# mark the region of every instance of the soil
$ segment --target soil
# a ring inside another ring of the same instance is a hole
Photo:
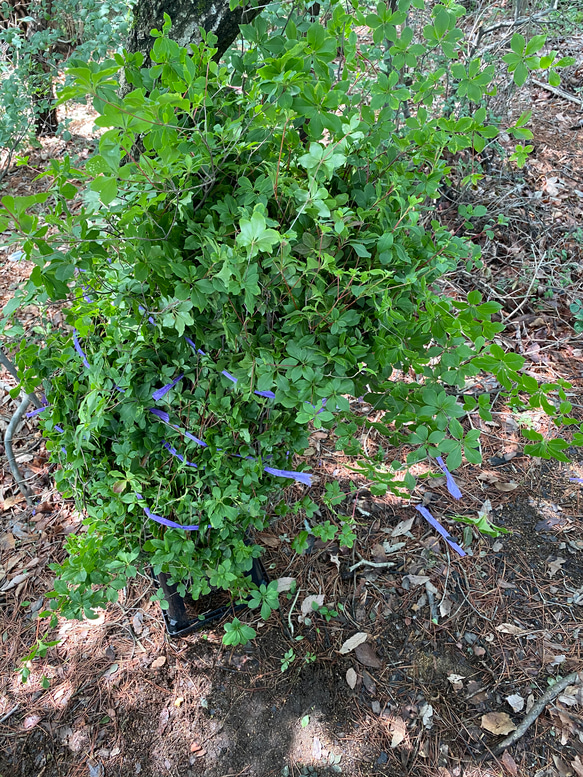
[[[555,470],[547,475],[563,498],[559,503],[523,493],[496,513],[496,522],[512,532],[501,539],[473,539],[472,556],[446,563],[446,549],[419,524],[390,572],[373,569],[343,579],[326,550],[314,548],[291,569],[305,590],[335,591],[345,610],[329,620],[312,616],[312,624],[298,623],[299,605],[291,613],[289,601],[249,647],[227,650],[220,642],[221,628],[171,641],[165,634],[158,606],[136,602],[143,591],[129,591],[121,606],[102,614],[99,623],[63,624],[59,635],[63,642],[42,670],[53,674],[51,691],[38,688],[39,674],[23,687],[15,677],[4,675],[3,715],[19,705],[2,723],[0,770],[2,777],[89,775],[161,777],[248,775],[267,777],[298,774],[305,765],[322,775],[424,775],[463,765],[467,774],[489,774],[485,766],[473,772],[472,761],[498,740],[480,727],[481,716],[492,710],[513,713],[504,700],[512,694],[540,696],[548,679],[580,668],[580,608],[572,602],[574,593],[583,591],[583,533],[578,512],[579,491]],[[535,775],[555,753],[568,760],[583,754],[583,746],[576,736],[560,747],[551,715],[541,717],[513,749],[518,774]],[[412,512],[377,506],[363,528],[370,541],[381,538]],[[409,587],[421,571],[451,605],[450,613],[432,623],[430,602],[422,602],[424,586]],[[286,542],[267,550],[266,561],[274,578],[290,572]],[[340,655],[343,640],[360,631],[369,633],[370,653]],[[15,632],[30,630],[30,617],[23,608],[13,615]],[[285,673],[280,662],[291,648],[297,656]],[[399,725],[406,734],[396,748],[390,748]],[[350,668],[356,673],[356,688],[350,689],[345,675]],[[258,625],[250,611],[242,617]],[[554,573],[551,563],[563,559]],[[423,725],[429,704],[433,712]],[[571,720],[578,732],[578,715]]]

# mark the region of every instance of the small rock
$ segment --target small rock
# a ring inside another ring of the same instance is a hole
[[[379,715],[381,711],[381,707],[379,702],[375,700],[373,702],[372,700],[371,708],[373,713]]]

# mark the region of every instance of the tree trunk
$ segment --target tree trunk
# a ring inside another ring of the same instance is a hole
[[[190,43],[199,43],[201,39],[199,30],[201,26],[206,32],[212,32],[219,38],[216,46],[218,50],[217,56],[220,57],[237,37],[240,23],[250,23],[260,12],[261,8],[240,8],[230,11],[229,0],[137,0],[134,9],[134,23],[129,35],[126,47],[130,53],[141,52],[146,56],[145,64],[148,65],[148,56],[154,41],[149,32],[154,28],[161,30],[164,23],[164,13],[168,14],[173,22],[170,37],[180,45],[185,47]]]

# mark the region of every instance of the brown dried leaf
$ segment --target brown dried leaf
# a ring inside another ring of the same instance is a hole
[[[355,688],[357,681],[357,674],[353,668],[349,668],[346,673],[346,681],[348,685],[351,689]]]
[[[25,497],[21,494],[16,495],[8,498],[4,500],[2,508],[4,511],[10,508],[23,501],[24,501]]]
[[[573,771],[566,762],[557,755],[553,754],[552,757],[556,768],[559,774],[559,777],[572,777]]]
[[[430,577],[425,575],[418,575],[410,574],[403,577],[403,579],[408,579],[412,587],[416,587],[424,584],[430,581]]]
[[[13,534],[9,531],[8,531],[0,537],[0,548],[6,550],[11,550],[15,548],[15,539]]]
[[[452,609],[453,605],[453,601],[447,597],[440,602],[439,608],[441,617],[445,617],[449,615]]]
[[[296,579],[292,577],[282,577],[277,580],[277,587],[278,593],[289,591]]]
[[[567,561],[560,557],[553,560],[548,563],[548,576],[552,578],[559,571],[561,571],[562,565]]]
[[[571,762],[571,766],[578,777],[583,777],[583,764],[581,761],[579,756],[576,756],[573,762]]]
[[[406,735],[406,723],[401,717],[397,717],[392,719],[390,727],[392,731],[393,736],[391,742],[391,748],[396,748],[404,739]]]
[[[490,471],[486,471],[480,473],[477,477],[478,480],[487,483],[491,485],[496,483],[500,481],[499,476],[495,473]]]
[[[516,727],[507,713],[497,712],[491,712],[482,716],[481,721],[481,727],[486,730],[496,735],[506,735],[517,729]]]
[[[6,592],[17,586],[25,580],[26,580],[30,573],[28,571],[17,575],[10,580],[4,583],[0,589],[0,592]]]
[[[391,533],[391,537],[396,537],[404,535],[408,533],[413,525],[415,520],[415,516],[414,516],[406,520],[402,521],[393,529]]]
[[[515,636],[519,636],[524,635],[527,631],[513,624],[509,623],[503,623],[496,627],[496,630],[502,633],[509,634]]]
[[[23,729],[28,730],[36,726],[40,722],[41,718],[39,715],[34,714],[29,716],[25,719],[23,723]]]
[[[161,668],[166,662],[166,657],[164,656],[159,656],[154,660],[150,666],[151,668],[156,669]]]
[[[368,643],[365,642],[358,645],[355,650],[355,655],[359,662],[366,666],[373,668],[381,668],[383,664],[381,660],[378,657],[373,647]]]
[[[517,777],[518,773],[518,767],[512,756],[508,750],[505,750],[500,760],[503,766],[508,773],[513,777]]]
[[[371,675],[367,671],[363,671],[362,677],[364,686],[370,695],[374,697],[377,691],[376,685]]]
[[[276,548],[281,544],[279,538],[269,534],[259,534],[258,539],[260,542],[262,544],[269,547]]]
[[[495,482],[494,487],[499,491],[505,493],[513,491],[518,488],[518,484],[510,482],[506,483],[502,482]]]
[[[357,648],[357,647],[365,642],[368,636],[368,634],[364,632],[358,632],[350,638],[344,642],[339,651],[342,654],[346,654]]]
[[[321,607],[324,603],[324,597],[323,593],[318,595],[310,595],[305,598],[302,603],[301,608],[301,615],[299,619],[302,623],[304,618],[310,616],[314,611],[313,604],[317,604],[317,607]]]
[[[374,561],[378,563],[384,562],[388,559],[384,548],[382,544],[378,543],[372,547],[371,552]]]
[[[513,710],[514,712],[518,713],[524,708],[525,702],[524,698],[518,694],[513,694],[505,698],[506,700]]]
[[[572,685],[568,686],[558,698],[561,703],[571,706],[579,705],[583,704],[583,685],[580,684],[576,686]]]

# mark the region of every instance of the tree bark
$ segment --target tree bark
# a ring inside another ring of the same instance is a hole
[[[134,8],[134,23],[129,35],[126,47],[129,52],[134,53],[140,51],[146,56],[145,64],[148,65],[148,56],[154,41],[149,32],[154,28],[161,30],[164,23],[164,13],[168,14],[172,21],[170,37],[180,45],[185,47],[192,43],[200,43],[200,28],[217,36],[217,57],[221,57],[238,35],[240,24],[252,21],[260,12],[261,8],[248,7],[244,9],[239,7],[230,12],[229,0],[138,0]]]

